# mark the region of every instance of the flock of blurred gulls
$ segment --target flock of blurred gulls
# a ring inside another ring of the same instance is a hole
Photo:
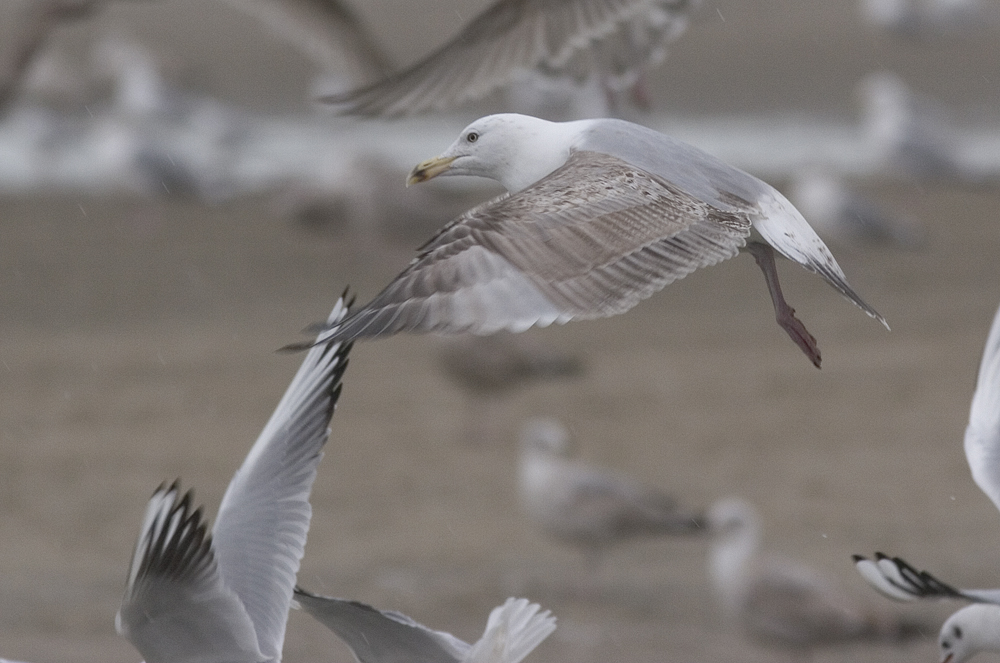
[[[343,639],[360,663],[519,663],[556,628],[553,615],[525,599],[510,598],[490,613],[482,639],[470,644],[402,615],[345,599],[320,596],[295,585],[311,516],[309,498],[354,341],[400,333],[441,332],[440,366],[469,397],[468,442],[483,442],[494,402],[537,381],[573,379],[585,370],[584,362],[518,333],[535,326],[620,314],[691,271],[749,252],[764,275],[778,323],[813,364],[820,367],[819,346],[781,294],[775,254],[810,270],[887,328],[885,319],[853,290],[821,236],[842,242],[870,242],[911,249],[926,241],[917,223],[853,192],[847,178],[867,175],[983,185],[1000,175],[998,140],[954,127],[946,107],[910,90],[897,75],[879,71],[858,84],[863,119],[857,127],[822,127],[781,139],[782,126],[759,129],[741,145],[730,129],[707,120],[690,134],[730,146],[709,152],[617,116],[638,117],[650,108],[645,76],[684,31],[697,0],[497,0],[440,48],[406,68],[395,71],[349,8],[334,0],[227,0],[294,44],[317,65],[316,97],[337,113],[373,120],[268,117],[171,87],[143,46],[113,36],[95,46],[86,80],[67,81],[45,47],[56,26],[100,12],[101,0],[23,0],[17,18],[21,23],[0,67],[0,191],[58,189],[194,196],[212,202],[261,190],[278,191],[276,208],[321,222],[332,210],[356,226],[360,251],[387,217],[417,217],[416,227],[447,224],[426,242],[410,265],[371,302],[357,308],[345,292],[315,338],[288,348],[307,351],[300,369],[224,494],[213,528],[178,482],[158,487],[147,505],[115,625],[149,663],[280,661],[288,609],[299,606]],[[543,534],[580,550],[593,570],[613,547],[640,536],[709,536],[708,577],[727,623],[806,658],[816,647],[853,640],[902,641],[927,629],[893,613],[869,613],[815,569],[762,550],[762,519],[753,506],[737,498],[722,499],[706,511],[681,506],[669,493],[571,457],[569,431],[555,419],[536,419],[522,428],[518,490],[524,514]],[[944,622],[938,639],[943,663],[961,663],[980,651],[1000,651],[1000,590],[959,590],[899,558],[855,556],[857,571],[872,587],[893,600],[950,599],[971,602]],[[859,10],[872,25],[907,38],[921,39],[995,27],[1000,5],[983,0],[863,0]],[[983,353],[964,449],[976,484],[1000,507],[1000,310]],[[454,136],[377,122],[377,118],[450,110],[500,90],[511,107],[552,119],[509,113],[482,117]],[[419,211],[392,196],[408,171],[408,185],[441,176],[472,175],[496,180],[507,192],[475,207],[462,187],[430,194]],[[775,145],[798,145],[772,161],[753,160],[761,134]],[[790,179],[789,198],[740,168]],[[330,188],[348,172],[364,174],[341,191]],[[412,239],[413,227],[379,228]],[[439,156],[408,166],[451,141]],[[663,118],[640,116],[656,129]]]

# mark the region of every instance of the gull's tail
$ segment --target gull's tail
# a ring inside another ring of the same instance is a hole
[[[484,634],[473,646],[462,663],[519,663],[556,629],[556,620],[550,611],[539,612],[540,606],[525,599],[508,598],[504,604],[491,612]]]

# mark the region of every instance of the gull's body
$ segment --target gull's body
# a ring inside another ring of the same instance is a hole
[[[633,86],[647,69],[659,63],[665,56],[665,46],[684,31],[697,0],[497,0],[443,46],[409,68],[362,88],[324,98],[344,114],[375,116],[394,116],[449,109],[477,98],[529,74],[570,77],[579,80],[594,78],[609,92]]]
[[[418,165],[409,180],[418,183],[439,175],[473,175],[497,180],[509,193],[460,215],[427,243],[419,255],[381,294],[343,323],[320,335],[319,340],[385,336],[403,331],[488,334],[503,329],[514,331],[577,319],[599,318],[623,313],[668,284],[696,270],[733,257],[743,248],[754,256],[765,275],[778,321],[816,366],[821,362],[817,345],[782,296],[773,257],[773,249],[821,277],[872,317],[885,321],[851,289],[831,252],[795,208],[772,186],[685,143],[633,123],[611,119],[556,123],[517,114],[501,114],[478,119],[441,156]]]
[[[761,549],[762,537],[760,517],[752,506],[742,500],[728,499],[714,504],[709,514],[709,526],[716,538],[709,555],[709,577],[726,621],[759,640],[806,653],[819,646],[861,640],[898,640],[906,634],[904,626],[895,621],[870,614],[841,592],[831,581],[812,569],[792,560],[765,554]]]
[[[964,449],[974,482],[1000,510],[1000,308],[994,317],[982,357],[964,438]],[[874,561],[855,554],[855,565],[862,577],[875,589],[889,598],[900,601],[946,598],[1000,606],[1000,589],[959,589],[942,582],[926,571],[919,571],[900,558],[876,553]],[[939,639],[943,658],[953,663],[960,663],[980,651],[1000,651],[1000,642],[996,635],[1000,630],[1000,609],[974,605],[962,609],[953,614],[942,627]],[[955,625],[967,635],[957,644],[954,631]]]
[[[297,588],[295,597],[300,606],[344,641],[360,663],[518,663],[555,630],[555,619],[549,611],[539,612],[540,606],[525,599],[510,598],[491,612],[483,637],[471,645],[445,632],[431,630],[399,612],[380,610],[359,602],[315,595]]]
[[[706,532],[702,515],[682,510],[674,498],[659,490],[642,485],[631,479],[569,458],[569,432],[555,419],[535,419],[525,425],[521,434],[521,453],[519,467],[519,494],[522,510],[541,531],[557,540],[581,549],[595,563],[607,548],[628,539],[654,536],[699,534]]]
[[[116,629],[136,647],[148,663],[256,663],[280,661],[288,611],[311,516],[309,497],[346,366],[349,345],[332,344],[315,347],[307,356],[285,394],[224,495],[214,526],[209,534],[200,509],[193,509],[190,492],[182,496],[177,483],[157,490],[148,504],[129,570],[124,598],[116,619]],[[334,322],[346,313],[346,304],[341,298],[329,319]]]

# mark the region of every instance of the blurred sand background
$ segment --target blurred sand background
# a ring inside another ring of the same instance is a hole
[[[911,253],[833,246],[854,287],[886,316],[894,330],[887,332],[814,277],[788,263],[779,264],[787,298],[820,342],[825,366],[817,372],[776,326],[761,274],[746,255],[676,283],[622,317],[531,332],[585,355],[589,372],[579,382],[535,387],[507,401],[500,440],[477,448],[459,444],[465,400],[437,369],[433,338],[398,338],[356,345],[313,497],[314,517],[299,582],[310,589],[403,611],[421,622],[471,641],[479,636],[489,610],[510,594],[527,596],[556,613],[560,627],[530,660],[583,663],[615,661],[766,661],[786,656],[722,629],[705,577],[706,540],[649,541],[616,549],[595,578],[578,555],[541,537],[520,517],[515,500],[516,429],[528,415],[557,415],[577,434],[581,456],[664,487],[694,506],[739,493],[764,512],[767,545],[836,576],[860,601],[926,619],[929,636],[904,648],[862,645],[820,651],[815,660],[931,661],[937,627],[954,605],[896,606],[869,591],[852,569],[849,554],[885,549],[964,586],[995,586],[1000,579],[1000,515],[972,483],[960,446],[978,361],[998,296],[1000,190],[874,183],[868,189],[916,215],[931,231],[926,249]],[[208,208],[192,201],[48,196],[0,201],[0,656],[36,662],[137,662],[138,654],[114,632],[113,620],[145,501],[160,482],[180,476],[213,515],[229,479],[274,407],[300,359],[273,352],[307,323],[324,317],[346,283],[367,300],[410,259],[410,247],[390,247],[376,260],[358,257],[346,239],[319,235],[274,217],[263,197]],[[851,86],[868,71],[892,67],[916,89],[941,96],[967,117],[995,117],[1000,95],[997,34],[984,33],[958,42],[904,44],[865,30],[848,2],[707,0],[653,83],[662,110],[682,114],[797,111],[849,115]],[[203,0],[172,0],[111,9],[89,26],[69,28],[59,37],[70,48],[103,31],[124,29],[177,63],[190,85],[260,110],[302,111],[309,69],[294,53],[241,16]],[[486,3],[434,0],[368,0],[354,4],[400,63],[436,44]],[[333,635],[302,613],[291,614],[284,660],[346,662],[351,656]]]

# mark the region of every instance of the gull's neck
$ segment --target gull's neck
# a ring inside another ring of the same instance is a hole
[[[516,134],[517,140],[511,143],[511,152],[507,157],[500,160],[492,176],[509,192],[516,193],[528,187],[563,165],[568,158],[579,136],[593,120],[585,120],[566,122],[552,122],[527,116],[520,116],[518,129]]]
[[[713,544],[709,556],[709,573],[713,588],[728,612],[734,611],[742,597],[743,591],[749,579],[748,575],[749,567],[757,554],[761,543],[761,534],[757,522],[747,522],[737,530],[722,534]]]

